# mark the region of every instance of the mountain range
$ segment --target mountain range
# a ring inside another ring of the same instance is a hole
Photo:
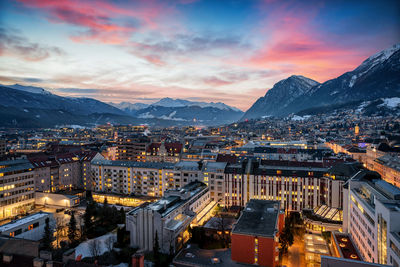
[[[268,116],[284,117],[290,114],[318,114],[326,112],[332,112],[339,108],[353,108],[358,109],[359,105],[368,106],[370,102],[377,103],[376,107],[379,107],[378,100],[382,103],[386,99],[400,97],[400,44],[397,44],[370,57],[354,70],[346,73],[334,79],[329,80],[321,84],[308,78],[301,76],[292,76],[275,84],[263,97],[259,98],[243,116],[241,120],[258,118]],[[372,114],[371,108],[368,113]]]
[[[91,126],[99,124],[111,123],[116,124],[146,124],[162,126],[181,125],[217,125],[230,123],[236,121],[241,118],[243,112],[235,108],[219,103],[194,102],[186,100],[178,99],[164,98],[152,104],[134,103],[136,104],[125,102],[118,104],[110,103],[106,103],[90,98],[84,98],[64,97],[53,94],[40,87],[26,86],[17,84],[13,85],[0,85],[0,127],[13,127],[17,128],[32,127],[51,127],[65,125],[72,125]]]
[[[400,43],[369,57],[355,69],[336,78],[320,83],[304,76],[294,75],[278,82],[251,106],[245,113],[238,109],[219,102],[215,103],[199,102],[180,99],[164,98],[151,104],[122,102],[118,104],[112,103],[106,103],[90,98],[79,98],[59,96],[39,87],[19,85],[0,85],[0,127],[12,127],[16,128],[33,127],[53,127],[59,125],[73,125],[90,126],[107,123],[120,124],[146,124],[159,126],[208,125],[217,125],[228,124],[239,120],[254,119],[271,116],[282,117],[294,114],[299,118],[302,116],[337,112],[343,110],[350,110],[367,115],[377,115],[400,114]]]

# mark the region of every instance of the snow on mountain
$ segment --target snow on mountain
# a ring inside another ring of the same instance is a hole
[[[3,85],[9,88],[11,88],[17,90],[28,92],[32,93],[39,94],[51,95],[52,94],[48,91],[44,89],[39,87],[29,86],[24,86],[19,84],[16,84],[12,85]]]
[[[137,103],[122,102],[118,104],[112,103],[108,103],[122,110],[136,111],[142,109],[146,108],[150,106],[157,107],[157,106],[166,107],[170,107],[174,108],[183,107],[198,106],[203,108],[207,107],[211,107],[216,108],[222,110],[232,110],[238,112],[242,112],[241,110],[235,107],[229,106],[221,102],[198,102],[181,99],[175,99],[167,97],[163,98],[156,102],[151,104]]]
[[[227,105],[221,102],[198,102],[181,99],[173,99],[168,97],[160,100],[150,105],[153,106],[174,107],[179,107],[198,106],[203,108],[206,107],[213,107],[222,110],[232,110],[236,111],[241,112],[241,110],[237,108],[230,106]]]
[[[109,104],[115,107],[125,111],[134,111],[138,110],[143,109],[149,106],[149,104],[141,103],[132,103],[128,102],[114,103],[110,102],[107,104]]]
[[[385,106],[389,108],[395,108],[399,106],[400,104],[400,98],[398,97],[394,97],[392,98],[387,98],[383,99],[382,98],[383,102],[380,106]]]

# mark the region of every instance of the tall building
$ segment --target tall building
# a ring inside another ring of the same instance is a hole
[[[252,199],[248,201],[237,222],[232,229],[231,240],[231,259],[240,263],[271,267],[278,266],[279,262],[279,236],[284,224],[284,211],[280,209],[280,201],[273,201]]]
[[[343,229],[349,233],[354,241],[364,260],[375,263],[399,266],[400,262],[400,189],[380,179],[377,173],[369,171],[360,171],[346,184],[345,191],[343,218]]]
[[[170,250],[175,251],[182,247],[185,242],[189,239],[188,227],[192,222],[196,222],[198,213],[204,209],[210,203],[210,196],[208,188],[204,183],[198,182],[193,182],[188,184],[181,189],[177,190],[170,190],[166,191],[163,198],[154,203],[146,203],[138,207],[127,213],[126,220],[126,225],[127,229],[130,233],[131,246],[148,251],[153,251],[156,234],[160,245],[160,250],[164,253],[170,253]]]
[[[118,138],[117,143],[117,147],[116,160],[123,161],[132,161],[145,162],[146,160],[146,154],[147,146],[148,146],[150,142],[149,138],[148,138],[144,136],[139,136],[141,137],[122,137]]]
[[[32,164],[27,159],[17,159],[19,160],[1,161],[0,164],[0,220],[14,216],[19,214],[23,214],[27,211],[33,209],[35,200],[34,181],[34,172]]]
[[[266,160],[266,161],[255,162],[251,161],[235,164],[228,165],[225,169],[224,180],[225,196],[222,204],[226,206],[244,206],[251,199],[277,200],[281,202],[282,207],[289,211],[300,211],[303,209],[310,209],[320,205],[325,204],[331,207],[342,208],[343,203],[342,186],[346,178],[339,175],[335,176],[332,169],[324,167],[322,163],[316,162],[275,161]]]

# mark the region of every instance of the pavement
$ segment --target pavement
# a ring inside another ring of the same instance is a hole
[[[306,265],[305,250],[304,241],[299,236],[295,235],[294,238],[294,242],[292,246],[288,249],[288,253],[282,257],[282,266],[291,267],[308,266]]]

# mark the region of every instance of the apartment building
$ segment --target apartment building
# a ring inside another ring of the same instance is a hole
[[[380,174],[382,179],[398,187],[400,187],[400,157],[397,155],[392,155],[388,154],[374,160],[374,169],[372,169]]]
[[[133,136],[131,137],[122,137],[118,138],[117,143],[117,147],[116,160],[121,161],[131,161],[146,162],[146,153],[147,147],[150,142],[149,138],[142,136]]]
[[[29,157],[29,160],[33,165],[35,172],[35,190],[43,192],[54,192],[61,189],[75,188],[89,190],[93,187],[93,181],[90,163],[94,158],[101,159],[105,159],[102,155],[94,151],[80,151],[78,152],[69,153],[43,154],[33,155]]]
[[[399,266],[400,262],[400,189],[379,178],[379,173],[368,171],[360,171],[346,184],[345,191],[343,218],[343,229],[350,234],[357,248],[360,252],[364,260],[369,262],[397,266]]]
[[[33,209],[35,200],[34,181],[34,172],[32,164],[27,159],[17,159],[19,160],[1,161],[0,164],[0,220],[14,216],[19,214],[23,214],[27,211]]]
[[[164,142],[160,142],[162,143],[152,143],[147,147],[146,154],[146,161],[149,162],[170,162],[174,163],[179,161],[183,145],[180,143]]]
[[[107,193],[130,194],[145,195],[155,197],[161,197],[164,191],[170,188],[175,188],[175,186],[170,186],[170,180],[173,179],[173,170],[174,164],[165,162],[146,162],[124,161],[115,161],[94,159],[91,163],[92,174],[95,186],[93,187],[94,191]]]
[[[344,179],[330,175],[329,168],[324,167],[323,163],[315,162],[275,161],[266,160],[258,162],[252,160],[238,164],[231,164],[226,167],[224,177],[225,196],[222,204],[226,206],[245,206],[250,199],[276,200],[281,202],[282,207],[289,211],[300,211],[303,209],[311,209],[322,204],[326,204],[331,207],[342,208],[343,199],[342,192],[342,187]]]
[[[280,209],[280,201],[273,201],[252,199],[248,201],[237,222],[232,229],[231,240],[231,257],[233,261],[246,264],[252,264],[262,266],[274,267],[279,265],[279,234],[283,228],[284,222],[284,211]]]
[[[126,220],[126,225],[127,229],[130,233],[131,246],[148,251],[152,251],[157,234],[161,252],[166,253],[170,253],[170,249],[175,251],[182,247],[189,238],[188,228],[191,223],[197,221],[197,214],[205,208],[210,202],[210,195],[207,185],[201,182],[196,181],[188,184],[182,188],[177,190],[168,190],[164,193],[164,197],[155,203],[145,203],[138,207],[127,213]]]

